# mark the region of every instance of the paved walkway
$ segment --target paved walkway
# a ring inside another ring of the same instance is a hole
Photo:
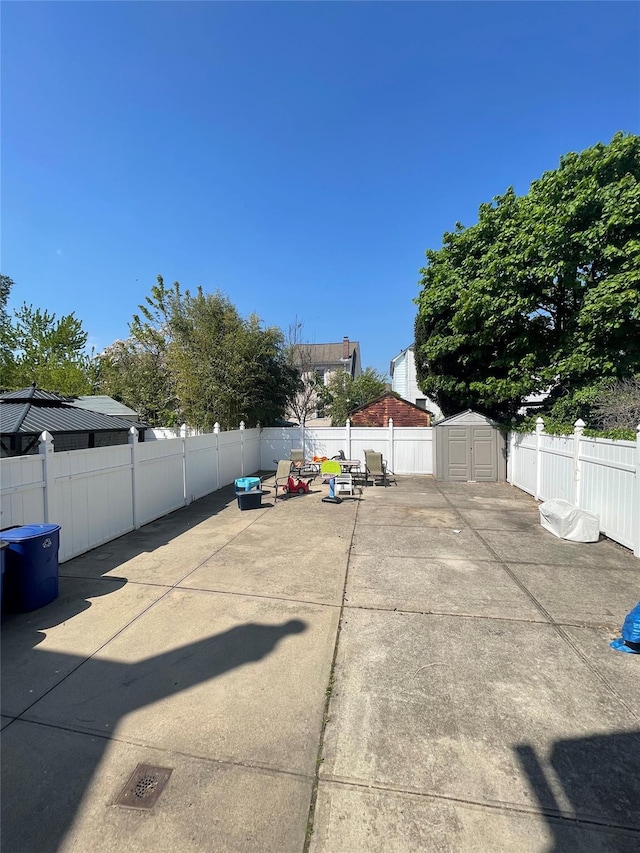
[[[640,849],[640,658],[613,652],[607,644],[640,594],[640,562],[609,540],[588,546],[561,542],[539,528],[535,501],[507,485],[445,485],[424,477],[402,477],[396,487],[366,489],[361,498],[335,506],[321,503],[323,490],[240,513],[229,489],[63,565],[59,601],[31,614],[5,617],[2,629],[2,850],[20,853],[261,851],[267,853],[346,853],[359,851],[544,852],[630,853]],[[121,808],[113,803],[138,762],[173,768],[169,782],[151,813]]]

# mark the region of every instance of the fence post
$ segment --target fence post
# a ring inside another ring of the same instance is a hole
[[[183,423],[180,428],[179,434],[182,444],[182,460],[183,482],[183,505],[186,505],[191,502],[191,498],[189,497],[189,493],[187,479],[186,445],[186,440],[188,433],[188,428],[186,423]]]
[[[128,443],[130,447],[131,469],[132,510],[132,524],[134,529],[139,529],[140,525],[139,518],[139,499],[137,487],[138,463],[138,430],[133,425],[129,430],[128,439]]]
[[[635,473],[634,482],[635,490],[634,488],[633,511],[632,518],[636,517],[636,523],[632,525],[635,530],[634,549],[634,555],[640,558],[640,424],[638,424],[636,432]]]
[[[512,485],[514,484],[516,477],[515,469],[516,463],[516,434],[513,428],[509,431],[509,451],[507,463],[507,481]]]
[[[220,425],[217,421],[214,425],[213,431],[215,436],[215,447],[216,469],[216,490],[220,490],[220,471],[219,448],[219,441]]]
[[[574,503],[576,507],[581,507],[581,468],[580,455],[582,435],[585,427],[585,423],[582,419],[578,419],[574,424],[573,447]]]
[[[306,459],[306,438],[305,421],[302,419],[299,427],[300,433],[300,446],[303,452],[303,459]],[[289,448],[293,450],[293,447]]]
[[[394,460],[394,430],[393,419],[389,417],[389,458],[387,467],[393,472],[395,467]]]
[[[52,523],[54,516],[54,487],[55,489],[53,466],[54,440],[51,434],[47,431],[43,431],[40,436],[39,441],[39,453],[42,457],[43,461],[43,476],[44,486],[43,503],[44,523]]]
[[[240,431],[241,445],[241,477],[244,477],[245,471],[245,466],[244,462],[245,450],[244,438],[245,422],[241,420],[239,427]]]
[[[540,500],[542,466],[541,461],[542,457],[541,452],[541,435],[544,430],[544,421],[540,416],[536,420],[536,476],[535,499]]]
[[[345,455],[346,459],[351,459],[351,420],[347,417],[345,425]]]

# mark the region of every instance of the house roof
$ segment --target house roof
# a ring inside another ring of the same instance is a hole
[[[54,433],[103,432],[128,431],[133,424],[129,421],[101,413],[77,408],[69,402],[69,398],[31,386],[29,388],[0,395],[0,433],[5,434],[39,434],[45,430]]]
[[[89,396],[79,396],[72,399],[71,402],[75,407],[101,413],[106,414],[129,418],[133,417],[138,418],[138,413],[129,407],[106,395],[91,395]]]
[[[338,364],[343,361],[343,351],[344,341],[337,343],[309,344],[300,344],[299,348],[309,352],[311,364],[316,365],[321,365]],[[349,358],[353,357],[354,353],[359,347],[359,342],[355,341],[348,341],[349,353]]]
[[[381,425],[386,425],[391,417],[397,426],[412,426],[429,425],[430,419],[432,413],[417,406],[389,391],[379,397],[349,412],[348,416],[356,425],[361,415],[370,414],[374,420],[378,420]]]

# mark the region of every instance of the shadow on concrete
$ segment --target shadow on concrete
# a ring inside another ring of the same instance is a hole
[[[631,853],[640,849],[640,731],[631,731],[572,739],[560,740],[555,743],[547,760],[541,759],[530,744],[520,744],[515,747],[515,753],[540,809],[546,818],[553,842],[547,853],[573,853],[576,849],[576,825],[594,830],[593,843],[589,850],[611,853]]]
[[[100,687],[98,691],[91,690],[91,729],[113,733],[123,715],[217,677],[230,670],[261,660],[271,653],[284,637],[305,631],[308,624],[301,620],[293,619],[281,624],[243,624],[204,639],[133,664],[120,663],[92,658],[84,661],[54,652],[34,650],[35,655],[55,655],[58,659],[66,658],[67,671],[83,670],[83,684]],[[55,742],[78,728],[73,725],[84,697],[78,696],[63,734],[57,727],[48,727],[51,747],[46,756],[44,771],[25,759],[25,742],[18,723],[12,722],[3,730],[1,850],[25,853],[56,853],[72,824],[85,792],[110,741],[109,737],[89,737],[90,748],[84,749],[81,756],[70,755],[68,748],[58,749]]]

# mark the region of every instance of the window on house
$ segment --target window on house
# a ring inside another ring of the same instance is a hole
[[[422,409],[426,410],[426,398],[417,398],[415,402],[416,406]]]

